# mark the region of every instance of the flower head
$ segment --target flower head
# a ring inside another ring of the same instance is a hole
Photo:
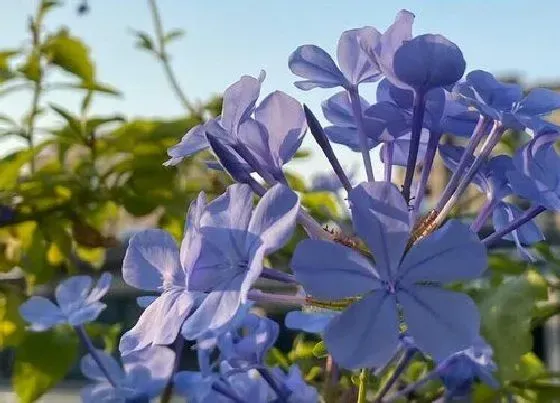
[[[160,291],[160,295],[149,303],[134,327],[122,336],[119,347],[121,354],[125,355],[133,351],[140,350],[152,344],[167,345],[173,343],[179,332],[184,321],[192,311],[200,295],[187,291],[187,284],[188,276],[198,258],[201,246],[199,229],[201,216],[205,207],[205,197],[202,192],[195,201],[191,204],[187,220],[187,226],[180,250],[169,233],[158,229],[145,230],[133,236],[129,242],[123,263],[123,277],[126,283],[133,287],[148,291]]]
[[[108,292],[112,277],[109,273],[104,273],[99,279],[96,285],[92,287],[93,281],[90,276],[76,276],[68,278],[57,286],[55,290],[55,304],[45,297],[35,296],[30,298],[20,306],[20,313],[24,320],[30,323],[30,329],[34,331],[45,331],[58,324],[66,323],[72,326],[78,326],[95,320],[107,306],[99,300]]]
[[[189,275],[189,290],[207,294],[202,303],[184,325],[182,334],[187,338],[196,338],[208,331],[214,331],[226,324],[232,319],[241,305],[247,302],[247,293],[262,271],[264,257],[284,246],[292,234],[299,205],[298,196],[286,186],[278,184],[267,191],[253,211],[253,197],[250,186],[239,184],[229,186],[226,192],[208,205],[200,220],[201,250],[195,266]]]
[[[399,342],[399,309],[401,309],[408,333],[421,350],[436,357],[445,357],[470,345],[478,333],[480,318],[474,303],[465,295],[446,290],[440,286],[455,281],[476,278],[486,269],[486,251],[478,237],[459,221],[449,221],[444,227],[419,241],[405,254],[410,232],[407,204],[395,186],[389,183],[377,182],[360,184],[349,195],[355,232],[367,243],[376,265],[356,250],[329,241],[307,240],[301,241],[294,253],[292,267],[297,278],[312,297],[328,300],[355,297],[360,299],[330,321],[325,330],[324,337],[327,347],[337,362],[348,369],[380,366],[392,356]]]

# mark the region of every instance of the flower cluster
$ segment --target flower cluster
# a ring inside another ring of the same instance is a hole
[[[110,279],[104,276],[92,290],[90,278],[81,276],[67,280],[56,289],[57,307],[44,297],[33,297],[21,307],[21,314],[37,332],[65,322],[74,326],[90,350],[81,365],[84,375],[97,383],[83,390],[83,401],[146,401],[170,388],[190,402],[319,402],[318,390],[306,384],[299,368],[268,368],[264,358],[278,337],[279,324],[251,312],[254,302],[302,307],[286,316],[287,327],[320,335],[333,364],[344,370],[380,371],[402,356],[391,379],[378,391],[378,402],[385,397],[413,356],[435,361],[435,370],[424,379],[396,393],[389,401],[405,396],[428,379],[441,379],[448,397],[466,397],[477,379],[494,387],[492,351],[480,336],[480,315],[469,295],[452,290],[449,285],[478,278],[487,270],[487,249],[500,240],[512,240],[525,258],[532,258],[527,248],[544,237],[533,219],[544,210],[560,210],[560,158],[553,147],[560,129],[547,121],[545,116],[560,106],[560,95],[545,89],[534,89],[524,97],[520,85],[500,82],[483,70],[465,74],[465,61],[459,47],[439,34],[412,36],[413,14],[403,9],[384,34],[370,26],[343,32],[337,45],[337,64],[326,51],[314,45],[299,46],[289,58],[288,67],[302,80],[294,82],[298,89],[335,88],[342,90],[324,101],[321,108],[329,125],[323,128],[311,110],[280,90],[270,94],[257,104],[264,72],[258,78],[243,76],[224,92],[222,115],[191,129],[178,144],[168,150],[170,166],[208,148],[218,160],[208,166],[227,171],[236,182],[211,202],[202,193],[190,206],[180,248],[169,233],[156,229],[139,232],[129,242],[122,270],[126,284],[152,293],[137,300],[144,310],[136,325],[122,336],[119,346],[123,368],[111,357],[93,347],[81,325],[94,320],[105,306],[98,301],[107,291]],[[309,130],[333,169],[316,186],[345,193],[354,232],[328,231],[301,206],[298,194],[290,188],[282,167],[293,158]],[[478,187],[487,200],[473,221],[448,218],[470,183]],[[356,185],[344,171],[330,143],[341,144],[361,154],[368,181]],[[450,180],[435,204],[429,206],[425,196],[432,166],[438,153],[451,172]],[[268,257],[288,244],[297,224],[309,235],[294,249],[289,272],[268,266]],[[495,147],[510,130],[525,131],[530,138],[513,156],[496,154]],[[193,344],[198,354],[200,372],[179,371],[178,360],[185,340]],[[259,278],[273,279],[299,291],[289,294],[267,293],[259,289]],[[360,97],[359,86],[378,81],[376,104]],[[370,151],[379,152],[386,171],[382,180],[374,178]],[[393,166],[404,167],[404,183],[393,184]],[[495,232],[481,240],[480,230],[491,220]],[[457,137],[463,146],[439,143],[443,136]],[[514,204],[512,196],[526,200],[531,206],[524,211]]]

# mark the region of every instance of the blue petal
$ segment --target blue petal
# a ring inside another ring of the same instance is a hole
[[[237,136],[237,132],[240,124],[251,115],[260,92],[261,83],[259,80],[249,76],[242,76],[239,80],[226,89],[223,95],[223,101],[222,112],[220,122],[225,131],[234,137]]]
[[[405,256],[398,270],[400,283],[408,285],[423,281],[439,282],[444,284],[455,281],[469,280],[479,277],[487,268],[487,258],[486,249],[476,234],[458,220],[450,220],[443,227],[416,243]]]
[[[65,318],[60,309],[47,298],[38,296],[33,296],[23,303],[19,308],[19,312],[23,319],[30,324],[31,330],[36,331],[43,331],[47,330],[55,325],[65,322]]]
[[[534,260],[533,257],[525,247],[540,241],[544,240],[544,235],[537,225],[535,221],[531,220],[503,237],[501,238],[515,242],[518,250],[525,259],[530,260]],[[495,230],[499,231],[507,226],[513,221],[520,218],[524,213],[517,207],[509,203],[501,202],[495,207],[493,214],[493,221]]]
[[[452,42],[440,35],[426,34],[415,37],[411,40],[404,43],[396,52],[394,58],[394,68],[397,78],[406,83],[416,90],[424,92],[437,87],[444,87],[453,84],[461,78],[465,69],[465,61],[459,48]]]
[[[393,277],[409,238],[408,206],[395,185],[387,182],[364,182],[353,189],[349,194],[349,200],[352,213],[352,220],[355,231],[367,244],[375,259],[382,280],[387,280]]]
[[[200,233],[201,221],[206,205],[206,196],[204,192],[200,192],[196,200],[193,201],[189,207],[186,220],[183,240],[182,240],[179,254],[183,272],[186,273],[192,273],[194,266],[200,255],[202,247],[202,237]]]
[[[324,128],[324,132],[331,142],[338,144],[344,145],[348,147],[355,152],[360,152],[361,150],[358,133],[356,128],[351,128],[336,126],[328,126]],[[372,141],[368,139],[368,143],[369,149],[373,148],[376,144]]]
[[[165,347],[159,346],[152,346],[148,348],[128,355],[122,358],[124,369],[127,375],[127,384],[131,387],[150,399],[158,396],[166,385],[173,372],[175,363],[175,353],[171,350]]]
[[[81,402],[84,403],[112,402],[117,402],[121,403],[124,399],[121,399],[116,389],[115,390],[109,382],[96,383],[96,384],[85,387],[80,390],[80,394]]]
[[[364,112],[364,116],[368,119],[382,123],[383,124],[371,125],[370,126],[369,130],[366,130],[367,136],[377,141],[390,140],[402,136],[411,130],[411,114],[407,111],[397,106],[390,102],[381,102],[371,106]]]
[[[321,103],[324,117],[334,125],[344,127],[353,128],[357,127],[348,93],[348,92],[342,90]],[[363,112],[369,107],[369,103],[360,96],[360,101],[362,112]]]
[[[411,286],[398,292],[397,297],[399,302],[403,309],[404,318],[408,332],[414,339],[417,346],[424,352],[431,355],[437,360],[442,360],[454,353],[466,349],[472,345],[474,340],[478,337],[480,328],[480,316],[474,302],[466,295],[431,286]]]
[[[207,397],[211,394],[213,381],[215,381],[215,377],[203,377],[202,372],[186,371],[180,371],[174,377],[174,390],[178,394],[189,399],[194,403],[203,403]]]
[[[191,316],[186,320],[181,329],[181,333],[186,339],[191,340],[196,339],[209,331],[214,331],[223,327],[229,323],[235,316],[241,304],[241,294],[240,290],[245,277],[243,274],[230,279],[223,280],[223,283],[219,284],[206,296],[204,300]]]
[[[298,244],[293,254],[291,266],[297,280],[301,283],[308,294],[321,299],[337,299],[361,295],[380,287],[378,275],[370,262],[359,253],[348,247],[329,241],[306,239]]]
[[[524,99],[520,101],[519,106],[516,113],[534,116],[544,115],[552,112],[555,110],[560,108],[560,94],[557,92],[550,89],[542,88],[537,88],[530,91],[528,95]]]
[[[80,360],[80,370],[85,377],[92,380],[102,382],[107,380],[104,372],[100,369],[98,364],[89,353]],[[125,375],[124,372],[117,361],[103,350],[96,350],[101,362],[103,366],[108,372],[112,379],[118,382],[123,379]]]
[[[205,134],[205,129],[203,125],[197,125],[189,130],[183,137],[179,143],[169,148],[167,151],[168,156],[172,158],[164,164],[166,165],[176,165],[181,162],[185,158],[191,156],[208,147],[208,143]]]
[[[337,313],[332,311],[326,312],[312,312],[292,311],[287,313],[285,320],[285,327],[292,329],[312,333],[321,334],[331,319],[337,315]]]
[[[372,63],[369,58],[362,49],[360,45],[360,36],[367,35],[370,40],[375,38],[375,35],[379,40],[380,36],[375,33],[379,34],[376,30],[372,30],[371,27],[364,27],[362,28],[349,30],[342,33],[338,43],[337,54],[338,63],[342,72],[351,85],[356,85],[363,82],[371,82],[375,81],[380,77],[381,73],[376,63]]]
[[[156,344],[166,345],[174,342],[180,330],[183,323],[193,308],[194,298],[190,293],[166,291],[147,307],[142,314],[133,328],[128,331],[120,338],[119,349],[123,356],[142,349],[149,345]]]
[[[396,138],[391,141],[393,147],[392,164],[395,165],[406,167],[407,163],[411,140],[411,132]],[[429,138],[429,131],[425,130],[422,130],[420,140],[418,152],[417,165],[423,163],[425,154],[427,149],[427,145]],[[385,161],[384,150],[387,144],[383,144],[380,155],[383,163]]]
[[[112,274],[105,272],[100,277],[88,296],[86,302],[90,303],[98,301],[104,296],[106,295],[109,290],[111,284],[112,278]]]
[[[179,257],[179,251],[176,243],[169,233],[165,231],[157,229],[148,229],[140,232],[134,235],[130,240],[123,262],[122,272],[125,282],[131,286],[140,289],[152,291],[158,290],[164,282],[177,285],[184,285],[185,281]]]
[[[78,326],[87,323],[95,321],[101,312],[106,308],[106,304],[98,302],[93,302],[77,309],[73,309],[68,315],[68,323],[72,326]]]
[[[397,106],[402,109],[411,110],[413,109],[414,94],[412,90],[406,89],[401,88],[395,85],[388,79],[382,79],[378,85],[376,93],[376,98],[378,103],[383,102],[389,102]]]
[[[266,129],[269,151],[268,151],[276,168],[280,169],[285,163],[289,162],[301,144],[307,128],[305,116],[301,104],[293,98],[280,91],[275,91],[268,95],[255,110],[255,119],[263,125]]]
[[[407,10],[401,10],[397,15],[394,22],[381,36],[378,42],[364,41],[361,45],[372,61],[375,61],[384,75],[394,84],[402,88],[407,88],[407,85],[398,79],[394,70],[394,61],[396,52],[404,42],[412,39],[412,26],[414,21],[415,15]]]
[[[305,81],[301,81],[295,82],[295,86],[303,90],[309,90],[317,87],[324,88],[331,88],[346,85],[346,80],[343,75],[334,62],[329,54],[319,47],[314,45],[301,45],[290,55],[288,65],[291,71],[296,75],[305,79]]]
[[[440,144],[438,148],[441,157],[446,167],[453,172],[455,172],[465,151],[464,147],[452,145],[453,144]],[[488,185],[488,182],[484,174],[483,169],[479,169],[474,175],[472,181],[481,188],[482,191],[489,194],[491,190]],[[468,167],[474,162],[474,156],[469,156],[467,160]]]
[[[87,298],[90,292],[92,284],[92,278],[88,276],[74,276],[65,280],[56,287],[55,292],[55,298],[62,312],[68,315],[75,309],[81,307]]]
[[[300,206],[298,196],[287,186],[280,184],[276,184],[266,192],[257,205],[251,217],[248,227],[248,231],[253,234],[258,235],[265,246],[267,254],[276,251],[285,245],[291,237],[295,226],[297,214]],[[249,237],[248,242],[254,242]],[[245,245],[249,249],[251,244]]]
[[[399,319],[397,305],[394,297],[384,292],[375,292],[354,303],[342,313],[331,320],[325,329],[324,338],[327,348],[336,362],[346,369],[368,368],[377,367],[388,361],[395,353],[399,340]]]

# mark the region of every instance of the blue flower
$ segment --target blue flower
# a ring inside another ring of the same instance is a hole
[[[30,329],[34,331],[45,331],[58,324],[66,323],[72,326],[78,326],[95,320],[107,306],[99,300],[106,294],[109,289],[112,276],[105,272],[99,279],[96,285],[92,287],[94,281],[88,276],[76,276],[68,278],[58,285],[55,290],[56,305],[45,297],[35,296],[30,298],[20,306],[19,311],[24,320],[30,323]]]
[[[417,36],[410,40],[403,43],[397,50],[394,56],[394,71],[399,81],[403,82],[418,93],[426,94],[429,90],[440,87],[448,87],[458,81],[463,75],[466,64],[461,51],[455,44],[441,35],[426,34]]]
[[[560,94],[549,89],[539,88],[531,90],[527,96],[523,98],[523,93],[520,85],[513,83],[504,83],[496,80],[492,74],[481,70],[475,70],[466,75],[466,81],[456,84],[453,92],[466,104],[475,108],[482,114],[491,119],[501,121],[505,127],[522,131],[525,127],[538,128],[546,124],[544,117],[560,107]]]
[[[316,403],[320,401],[319,395],[316,389],[308,385],[303,378],[300,368],[294,364],[289,369],[287,374],[279,368],[274,368],[272,371],[273,375],[278,379],[284,388],[290,393],[288,399],[287,403]]]
[[[347,92],[343,91],[334,95],[322,103],[322,108],[325,118],[333,124],[324,128],[324,131],[330,141],[347,146],[354,152],[361,152],[359,137],[356,120],[353,113],[350,98]],[[364,117],[364,124],[366,134],[377,131],[378,122]],[[370,149],[378,145],[379,141],[372,136],[368,136],[367,141]],[[360,101],[362,112],[365,112],[370,104],[360,96]]]
[[[366,257],[353,249],[330,241],[304,240],[298,244],[292,259],[292,270],[308,294],[321,300],[333,300],[356,297],[360,299],[330,321],[325,330],[324,337],[328,350],[336,361],[346,368],[374,367],[383,364],[392,356],[399,343],[399,307],[401,308],[407,331],[421,350],[436,357],[445,357],[470,346],[479,332],[480,318],[475,305],[468,296],[444,289],[438,285],[477,277],[487,268],[486,250],[476,235],[460,222],[451,219],[440,229],[419,241],[404,255],[411,231],[407,204],[395,185],[384,182],[359,184],[349,195],[354,229],[368,246],[375,259],[375,265]]]
[[[511,157],[506,155],[500,155],[484,160],[472,179],[473,183],[478,186],[483,193],[485,193],[488,199],[498,201],[511,194],[511,190],[508,178],[507,173],[515,169]],[[464,147],[447,144],[441,144],[439,148],[440,155],[447,168],[454,172],[459,164],[461,158],[465,150]],[[474,157],[470,156],[467,161],[469,166],[473,163]]]
[[[165,345],[173,343],[179,332],[184,321],[194,308],[201,295],[187,291],[187,278],[200,253],[200,244],[199,223],[205,207],[205,197],[202,192],[190,206],[187,221],[187,226],[180,250],[171,236],[167,232],[156,229],[145,230],[133,236],[129,242],[122,268],[124,281],[129,285],[142,290],[163,292],[154,300],[152,296],[141,301],[145,303],[149,303],[134,327],[122,336],[119,347],[121,354],[125,355],[133,351],[142,349],[152,344]]]
[[[469,398],[473,383],[477,379],[485,383],[492,388],[498,388],[499,384],[492,374],[496,370],[496,366],[492,359],[492,348],[479,337],[474,344],[469,348],[454,354],[438,364],[436,371],[444,384],[446,390],[445,397],[451,400]]]
[[[279,327],[277,323],[267,318],[259,316],[250,312],[243,320],[239,328],[229,331],[218,336],[217,345],[220,350],[221,358],[228,361],[232,366],[242,366],[256,364],[263,364],[266,353],[272,348],[277,339],[279,332]]]
[[[363,82],[373,82],[380,78],[380,72],[377,64],[372,62],[362,49],[360,43],[366,37],[376,38],[379,34],[373,27],[365,27],[354,29],[343,32],[338,42],[337,55],[339,68],[327,52],[315,45],[301,45],[290,55],[288,66],[294,74],[305,79],[294,83],[297,88],[304,90],[309,90],[317,87],[324,88],[344,87],[348,89],[354,87]]]
[[[133,401],[149,401],[159,395],[164,388],[173,371],[175,355],[173,351],[161,346],[153,346],[153,347],[132,353],[122,358],[123,367],[112,357],[101,350],[96,350],[103,365],[116,385],[111,384],[106,378],[104,373],[91,355],[84,356],[80,363],[80,369],[85,377],[96,383],[85,387],[81,391],[81,398],[84,403],[112,402],[117,403],[127,403]]]
[[[548,131],[540,133],[534,138],[522,147],[513,157],[513,162],[515,169],[507,173],[513,193],[555,212],[560,210],[560,158],[555,150],[553,146],[555,141],[559,138],[560,133],[557,131]]]
[[[207,294],[200,306],[185,323],[182,334],[189,339],[194,339],[208,331],[214,331],[227,324],[234,316],[241,304],[247,303],[247,293],[262,271],[264,257],[284,246],[292,234],[299,206],[298,196],[286,186],[278,184],[269,189],[259,202],[253,212],[253,196],[249,185],[236,184],[229,186],[224,194],[208,204],[200,222],[200,232],[202,236],[201,251],[188,280],[189,290]]]
[[[502,239],[513,241],[521,255],[524,259],[534,261],[535,259],[526,248],[528,246],[540,241],[544,240],[544,235],[537,225],[534,220],[530,220],[516,229],[505,235]],[[510,203],[500,202],[495,208],[493,212],[493,221],[495,230],[499,231],[507,227],[512,222],[522,217],[523,213],[518,207]]]
[[[301,104],[283,92],[279,91],[272,92],[255,108],[256,102],[259,96],[261,83],[264,78],[256,79],[249,76],[243,76],[240,80],[233,84],[225,91],[223,99],[222,115],[190,130],[183,138],[180,143],[169,149],[168,153],[171,158],[166,165],[174,165],[209,146],[206,134],[210,134],[222,144],[230,147],[237,152],[236,156],[240,164],[247,166],[237,154],[248,153],[259,165],[264,171],[279,180],[283,178],[282,167],[285,163],[289,162],[301,144],[307,128],[305,117]]]

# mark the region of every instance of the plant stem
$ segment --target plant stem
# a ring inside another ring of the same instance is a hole
[[[416,350],[412,349],[408,349],[398,362],[395,369],[390,377],[378,393],[375,399],[375,402],[381,402],[383,398],[386,394],[391,388],[398,379],[409,363],[416,352]]]
[[[471,225],[471,229],[475,232],[479,232],[489,217],[492,213],[499,201],[492,197],[490,197],[485,203],[481,209],[479,213]]]
[[[417,189],[415,198],[414,203],[414,207],[413,211],[414,217],[417,217],[422,201],[425,195],[425,191],[428,180],[433,164],[434,159],[441,136],[441,133],[431,131],[429,137],[424,162],[422,169],[422,174],[420,182]]]
[[[268,369],[269,368],[261,367],[257,369],[261,375],[269,385],[274,391],[278,397],[277,402],[282,403],[287,403],[289,398],[289,392],[284,389],[282,385],[279,385],[273,375]]]
[[[485,132],[486,122],[485,118],[481,115],[467,146],[461,158],[457,167],[453,173],[443,192],[440,199],[437,204],[435,210],[439,213],[443,208],[456,189],[459,182],[462,177],[469,162],[469,157],[472,157],[473,153],[483,137]]]
[[[363,118],[360,99],[357,87],[347,91],[348,92],[355,120],[359,138],[362,157],[368,181],[371,182],[375,181],[374,177],[373,172],[368,143],[368,139],[366,134],[363,122]]]
[[[99,368],[103,373],[108,381],[115,388],[117,384],[110,374],[107,368],[104,366],[99,354],[88,335],[83,326],[84,325],[79,326],[75,326],[74,328],[79,338],[82,343],[86,348],[95,362],[96,362]]]
[[[169,380],[162,394],[161,399],[161,403],[169,403],[173,396],[173,376],[177,371],[179,367],[182,353],[184,345],[184,341],[183,337],[179,334],[176,339],[174,343],[175,359],[173,370]]]
[[[493,233],[482,241],[486,247],[490,246],[494,243],[499,240],[504,236],[515,230],[534,218],[539,214],[547,210],[542,206],[535,206],[525,211],[523,215],[516,220],[512,221],[510,224],[501,230]]]
[[[297,284],[295,277],[291,274],[286,273],[279,270],[277,270],[265,267],[262,271],[261,273],[261,277],[265,278],[279,281],[290,284]]]
[[[303,306],[306,302],[306,297],[301,295],[291,295],[279,294],[265,293],[259,290],[255,289],[251,289],[248,294],[248,298],[256,302],[265,303],[279,304],[285,306]]]
[[[384,151],[384,178],[386,182],[391,182],[392,178],[392,164],[394,148],[394,144],[392,142],[388,142],[385,144]]]
[[[357,403],[366,403],[367,401],[367,386],[369,374],[369,370],[367,369],[362,369],[360,373],[358,394]]]
[[[187,98],[178,81],[173,71],[168,58],[165,47],[165,41],[162,23],[158,8],[157,7],[156,0],[148,0],[148,2],[154,25],[158,48],[156,51],[158,58],[161,62],[164,70],[165,75],[172,89],[186,111],[191,114],[196,113],[196,110]]]

